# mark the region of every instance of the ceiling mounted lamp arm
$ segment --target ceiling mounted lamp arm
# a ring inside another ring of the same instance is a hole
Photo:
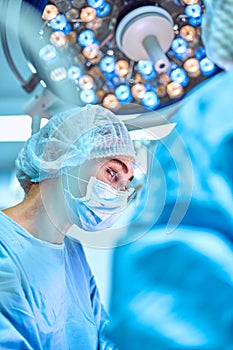
[[[33,73],[28,80],[24,79],[23,77],[17,68],[12,56],[10,50],[8,43],[7,34],[7,15],[9,8],[9,0],[4,0],[6,1],[2,1],[2,9],[1,13],[5,16],[1,16],[0,20],[1,38],[3,50],[7,61],[12,71],[21,85],[25,91],[29,93],[32,92],[39,83],[41,79],[40,78],[37,73]]]
[[[123,118],[121,117],[127,127],[128,131],[132,131],[154,127],[158,127],[163,125],[167,125],[171,123],[172,123],[172,118],[174,114],[175,114],[179,107],[179,103],[177,103],[164,108],[163,109],[162,111],[153,111],[141,114],[137,114],[136,116],[132,118],[128,118],[127,116]]]

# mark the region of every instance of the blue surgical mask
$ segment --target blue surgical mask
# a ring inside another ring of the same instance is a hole
[[[88,183],[87,188],[86,196],[81,198],[74,197],[69,190],[65,190],[65,198],[70,210],[69,216],[72,222],[81,228],[87,231],[96,231],[105,229],[111,227],[113,224],[121,214],[124,209],[127,205],[134,192],[134,188],[127,191],[119,191],[107,184],[93,177],[91,177]]]

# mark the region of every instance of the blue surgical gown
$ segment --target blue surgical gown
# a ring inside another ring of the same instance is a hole
[[[104,310],[101,304],[98,290],[93,276],[87,262],[81,244],[76,240],[70,237],[65,238],[63,244],[57,245],[37,239],[0,211],[0,345],[0,349],[26,349],[37,350],[41,349],[72,350],[80,350],[113,349],[114,345],[104,336],[104,330],[108,321]]]
[[[109,328],[110,336],[117,344],[121,350],[233,350],[233,253],[232,244],[222,237],[219,232],[194,226],[182,225],[169,235],[165,234],[166,226],[155,227],[135,242],[117,248],[114,253],[112,291],[110,305],[111,323]]]

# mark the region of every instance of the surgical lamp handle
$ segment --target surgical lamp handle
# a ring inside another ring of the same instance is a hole
[[[163,72],[169,68],[169,61],[160,44],[156,36],[152,35],[149,35],[145,37],[143,41],[143,45],[147,53],[151,60],[154,64],[154,66],[157,72]]]

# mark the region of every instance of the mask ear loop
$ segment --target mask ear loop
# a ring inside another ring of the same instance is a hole
[[[67,176],[78,180],[86,183],[89,183],[90,178],[89,180],[85,180],[77,176],[71,174],[67,172],[62,173]],[[117,176],[116,175],[121,173],[122,172],[117,172],[117,173],[112,170],[112,169],[108,167],[104,167],[107,169],[111,172],[115,172],[114,173],[113,177]],[[114,178],[110,181],[110,184],[113,188],[112,184],[112,180],[113,182]]]
[[[132,188],[127,188],[127,184],[125,187],[124,185],[124,189],[115,187],[113,186],[113,182],[120,173],[121,175],[121,172],[115,172],[110,168],[106,166],[103,166],[111,172],[114,172],[114,175],[111,180],[109,184],[114,190],[114,188],[118,191],[127,192],[128,194],[127,202],[129,203],[134,199],[136,195],[136,191],[135,188],[131,187]],[[70,193],[72,193],[70,189],[68,178],[69,177],[83,182],[88,184],[90,180],[85,180],[77,176],[71,174],[67,172],[62,173],[65,175],[66,175],[66,182],[67,188]],[[101,162],[98,163],[102,164]],[[130,191],[131,190],[133,191]]]
[[[69,177],[74,179],[77,180],[81,181],[88,184],[89,182],[89,181],[82,179],[77,176],[71,174],[67,172],[64,172],[63,175],[65,175],[65,180],[66,188],[68,191],[69,192],[72,194],[72,192],[70,188],[68,177],[69,179]]]
[[[89,180],[85,180],[77,176],[71,174],[67,172],[62,173],[65,175],[66,175],[66,182],[67,188],[70,193],[72,193],[72,191],[70,189],[69,182],[67,178],[70,177],[76,180],[82,181],[83,182],[87,184],[89,183],[90,179]],[[112,185],[112,181],[114,181],[114,178],[113,179],[110,181],[109,186],[111,186],[113,188],[115,187],[113,186]],[[120,174],[120,172],[118,172],[114,174],[114,177],[117,175],[118,174]],[[107,169],[111,171],[112,169],[108,167],[104,167]],[[116,189],[118,190],[117,187]],[[121,191],[120,189],[119,191]]]
[[[63,173],[65,175],[67,175],[67,176],[75,179],[83,182],[88,183],[89,181],[82,179],[80,177],[70,174],[67,172]]]

